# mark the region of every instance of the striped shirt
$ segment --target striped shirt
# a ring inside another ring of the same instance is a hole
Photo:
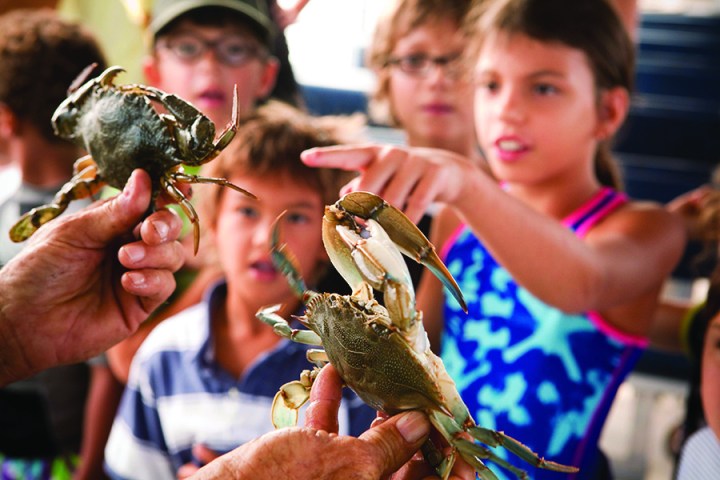
[[[273,429],[270,419],[271,403],[280,385],[299,378],[301,371],[312,367],[305,357],[308,346],[282,339],[274,349],[263,354],[237,379],[221,367],[214,358],[210,324],[213,307],[225,301],[227,291],[224,283],[212,288],[207,300],[176,315],[157,326],[142,345],[133,361],[128,383],[105,451],[106,469],[113,479],[175,479],[178,467],[193,461],[191,450],[194,445],[202,444],[219,453],[225,453]],[[346,388],[340,414],[340,433],[358,435],[367,429],[376,413]]]
[[[676,480],[708,480],[720,478],[720,440],[709,427],[704,427],[693,434],[687,441],[682,450]]]

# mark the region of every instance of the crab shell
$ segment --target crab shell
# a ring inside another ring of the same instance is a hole
[[[189,103],[179,97],[145,85],[114,85],[113,80],[123,69],[117,66],[109,67],[97,77],[84,81],[94,69],[92,64],[76,80],[68,96],[58,107],[52,117],[52,125],[57,135],[74,143],[90,154],[75,161],[72,179],[63,186],[50,204],[37,207],[20,218],[10,231],[10,239],[18,243],[28,238],[41,226],[64,212],[71,201],[96,195],[105,184],[121,190],[136,168],[146,169],[151,179],[154,200],[162,191],[178,202],[194,226],[195,252],[199,242],[198,214],[177,186],[180,183],[210,183],[228,187],[251,197],[255,196],[224,179],[187,175],[182,171],[182,165],[199,166],[213,159],[231,142],[238,126],[237,103],[237,87],[234,96],[233,118],[216,140],[214,123]],[[159,113],[153,104],[159,104],[167,113]]]

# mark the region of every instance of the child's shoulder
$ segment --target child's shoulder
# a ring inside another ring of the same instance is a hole
[[[184,310],[173,316],[162,321],[151,331],[138,350],[137,355],[140,359],[146,359],[162,351],[185,351],[197,349],[206,341],[208,329],[207,306],[200,303]]]
[[[662,205],[656,202],[641,200],[630,199],[607,216],[602,222],[598,223],[597,229],[601,232],[611,230],[623,231],[629,233],[636,231],[656,232],[661,231],[668,233],[675,233],[680,236],[684,237],[684,228],[682,220],[670,212]]]

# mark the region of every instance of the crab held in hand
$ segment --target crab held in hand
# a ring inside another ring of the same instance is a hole
[[[198,217],[190,202],[177,187],[177,183],[210,183],[229,187],[248,196],[254,196],[224,179],[185,174],[181,165],[198,166],[208,162],[218,155],[232,140],[238,125],[237,106],[237,87],[234,94],[233,119],[215,141],[214,123],[190,104],[178,97],[149,86],[139,85],[113,85],[113,79],[125,69],[117,66],[110,67],[95,78],[85,81],[96,65],[90,65],[78,78],[70,88],[68,97],[58,107],[51,118],[55,134],[85,149],[90,154],[80,158],[74,163],[72,179],[62,187],[50,204],[35,208],[20,218],[10,231],[10,238],[16,242],[25,241],[41,226],[64,212],[72,200],[89,197],[96,194],[105,184],[121,190],[135,168],[145,169],[153,181],[153,200],[161,192],[165,192],[179,204],[194,226],[194,246],[197,253],[199,238]],[[167,113],[158,113],[152,102],[160,105]]]
[[[364,192],[354,192],[345,196],[334,205],[326,207],[323,223],[323,241],[333,264],[353,289],[352,296],[309,291],[299,276],[294,257],[281,243],[277,222],[271,240],[273,262],[285,275],[294,291],[301,297],[306,305],[305,315],[297,318],[308,330],[292,329],[286,320],[276,314],[279,305],[262,309],[257,314],[258,318],[271,325],[278,334],[297,342],[324,347],[324,350],[310,350],[307,357],[319,367],[330,361],[346,383],[370,406],[391,415],[407,410],[417,409],[426,412],[434,426],[452,447],[452,453],[445,459],[429,440],[423,448],[423,453],[442,478],[448,478],[457,454],[475,468],[481,479],[496,479],[495,475],[482,461],[488,459],[511,471],[519,478],[527,478],[525,472],[510,465],[486,447],[503,447],[535,466],[570,473],[578,469],[542,460],[525,446],[505,434],[476,425],[439,357],[431,352],[422,323],[422,313],[416,310],[413,288],[401,252],[428,267],[444,284],[464,309],[465,303],[459,288],[427,239],[404,214],[375,195]],[[282,386],[273,403],[273,423],[277,428],[297,423],[297,411],[309,397],[309,390],[317,373],[317,369],[303,372],[300,380]],[[373,297],[373,289],[383,292],[385,306],[380,305]]]

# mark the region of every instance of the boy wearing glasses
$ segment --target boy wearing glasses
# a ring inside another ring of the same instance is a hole
[[[264,0],[155,0],[148,32],[152,49],[142,64],[147,83],[164,91],[175,94],[190,102],[213,121],[218,132],[232,119],[233,95],[234,85],[238,86],[238,114],[240,118],[251,113],[272,92],[280,63],[271,55],[269,50],[275,31]],[[214,268],[202,268],[200,258],[189,252],[186,264],[176,277],[179,286],[167,305],[163,307],[132,336],[107,352],[113,372],[121,382],[126,383],[130,364],[137,349],[153,327],[163,319],[199,301],[206,286],[220,274]]]
[[[258,102],[267,97],[273,88],[279,66],[277,60],[270,55],[269,49],[274,33],[274,28],[263,0],[227,0],[223,1],[181,0],[156,0],[149,29],[152,36],[152,51],[145,61],[142,69],[149,84],[184,98],[201,110],[221,129],[232,119],[232,94],[234,85],[238,85],[238,107],[240,116],[250,113]]]

